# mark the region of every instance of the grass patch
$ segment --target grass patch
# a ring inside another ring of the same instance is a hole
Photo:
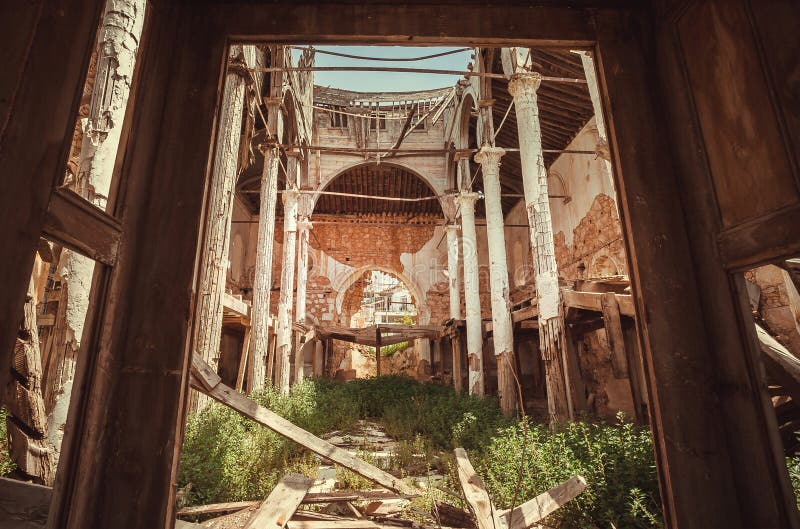
[[[445,486],[458,490],[451,449],[463,445],[498,508],[509,508],[514,501],[519,504],[580,473],[591,485],[578,499],[559,510],[555,524],[563,528],[579,527],[656,528],[662,525],[652,444],[649,430],[621,420],[613,424],[578,422],[565,425],[555,433],[542,425],[502,417],[496,399],[471,397],[440,385],[421,383],[401,376],[385,376],[342,383],[325,380],[304,381],[285,397],[272,388],[253,396],[261,404],[317,435],[336,430],[345,432],[354,428],[360,418],[379,422],[400,445],[386,464],[397,476],[444,474]],[[316,466],[313,456],[299,446],[215,403],[188,419],[179,475],[180,487],[192,482],[189,505],[264,498],[289,469],[313,476]],[[372,487],[365,480],[341,468],[336,473],[345,488]],[[420,502],[428,504],[433,500],[426,495]],[[523,478],[517,483],[521,465]]]

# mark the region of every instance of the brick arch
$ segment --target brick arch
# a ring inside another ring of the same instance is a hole
[[[373,271],[380,271],[396,278],[405,285],[408,289],[417,308],[417,318],[419,324],[424,325],[428,323],[430,318],[430,310],[427,304],[426,298],[419,286],[412,279],[402,272],[383,266],[367,265],[355,269],[339,280],[335,282],[333,286],[337,293],[334,306],[337,317],[343,316],[345,298],[347,292],[363,278],[366,273]]]

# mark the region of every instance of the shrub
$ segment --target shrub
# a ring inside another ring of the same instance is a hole
[[[586,478],[589,486],[579,497],[559,509],[552,517],[559,519],[559,527],[570,528],[599,527],[652,528],[661,526],[661,512],[651,436],[649,430],[624,421],[622,416],[618,416],[619,424],[595,424],[584,422],[567,423],[554,433],[541,424],[529,424],[527,420],[503,430],[482,449],[471,455],[477,471],[484,481],[495,503],[501,508],[510,508],[512,502],[521,503],[553,487],[577,474]]]
[[[8,412],[5,407],[0,407],[0,476],[5,476],[13,472],[17,467],[11,459],[8,449],[7,418]]]

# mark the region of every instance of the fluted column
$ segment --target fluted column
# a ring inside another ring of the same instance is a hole
[[[502,412],[507,415],[513,414],[516,408],[517,392],[514,377],[514,364],[513,329],[510,308],[508,270],[506,252],[504,220],[502,208],[499,174],[500,160],[505,153],[503,148],[484,145],[474,158],[482,167],[485,199],[488,247],[490,266],[490,279],[494,353],[497,359],[498,391]]]
[[[462,191],[456,198],[461,218],[462,242],[464,266],[464,283],[468,364],[468,393],[480,396],[484,395],[484,382],[482,350],[482,331],[477,250],[477,240],[475,224],[475,204],[478,196],[475,192]]]
[[[298,201],[299,193],[296,182],[298,160],[296,156],[289,155],[287,159],[287,188],[283,193],[284,215],[284,233],[280,299],[278,307],[277,339],[276,378],[283,393],[288,393],[290,382],[290,358],[292,347],[292,332],[296,247],[297,233]]]
[[[298,223],[297,227],[298,239],[296,304],[295,320],[303,324],[306,319],[306,302],[308,271],[309,234],[312,224],[305,214]],[[297,343],[295,351],[295,384],[304,379],[304,367],[305,357],[303,344]]]
[[[272,285],[272,269],[275,227],[275,213],[277,201],[277,191],[279,160],[279,153],[276,143],[273,141],[260,147],[264,157],[264,166],[261,178],[259,219],[256,249],[256,260],[253,287],[253,294],[251,320],[251,348],[253,371],[252,389],[262,389],[267,382],[271,384],[275,361],[269,361],[268,354],[270,296]]]
[[[545,169],[542,150],[541,133],[536,92],[541,82],[541,76],[537,73],[514,74],[509,84],[509,93],[513,96],[516,109],[524,192],[529,225],[536,284],[539,325],[540,349],[544,360],[549,412],[551,423],[569,419],[572,413],[564,373],[564,352],[566,346],[562,297],[558,282],[558,270],[555,255],[552,222],[548,193],[547,173]]]

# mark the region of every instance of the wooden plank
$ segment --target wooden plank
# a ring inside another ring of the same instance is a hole
[[[500,518],[508,529],[526,529],[536,524],[576,497],[587,488],[587,481],[581,476],[574,476],[565,482],[526,502],[511,511],[507,510],[500,513]]]
[[[538,316],[538,306],[535,304],[530,305],[532,306],[525,307],[518,310],[512,312],[512,321],[515,323],[534,318]]]
[[[52,495],[52,488],[44,486],[0,477],[0,526],[4,529],[44,529],[48,517],[48,513]]]
[[[223,295],[223,308],[245,318],[249,319],[251,306],[240,298],[236,297],[226,291]]]
[[[615,378],[620,379],[628,377],[628,365],[620,317],[619,306],[613,293],[605,293],[600,294],[601,306],[606,334],[609,347],[612,370]]]
[[[586,387],[580,367],[579,355],[582,348],[582,338],[570,324],[565,325],[565,339],[566,343],[565,352],[566,356],[565,369],[569,376],[570,384],[568,391],[570,391],[572,404],[575,413],[588,411],[588,404],[586,392]]]
[[[283,528],[300,505],[303,498],[313,484],[313,480],[300,474],[292,473],[285,476],[262,503],[250,520],[245,529],[273,529],[277,526]]]
[[[376,529],[382,527],[366,518],[361,520],[293,520],[288,523],[288,529]]]
[[[462,448],[456,448],[454,451],[459,480],[467,503],[477,519],[478,529],[497,529],[505,526],[493,504],[480,478],[476,473],[469,460],[466,451]]]
[[[413,495],[418,494],[415,489],[401,480],[354,456],[348,452],[300,428],[272,411],[260,406],[256,402],[221,383],[215,372],[196,355],[193,354],[192,385],[216,400],[293,441],[321,456],[347,468],[358,474],[395,492]]]
[[[94,205],[68,189],[61,188],[52,193],[42,233],[44,237],[109,266],[116,264],[121,234],[121,226],[118,220],[102,211]]]
[[[253,501],[246,501],[222,503],[203,505],[199,506],[185,507],[181,509],[177,513],[178,516],[189,516],[205,514],[210,514],[241,510],[262,503],[258,500]]]
[[[562,293],[565,305],[568,307],[573,308],[598,312],[602,311],[601,299],[602,293],[590,292],[580,292],[569,289],[562,289]],[[632,296],[628,294],[614,294],[618,304],[620,314],[625,316],[634,317],[635,311]]]
[[[0,387],[5,387],[11,351],[17,335],[17,328],[51,191],[65,174],[65,161],[70,148],[90,57],[104,0],[54,0],[45,2],[0,2],[0,19],[14,21],[4,29],[0,39],[3,73],[0,77],[0,165],[3,169],[2,188],[0,195],[0,226],[4,235],[0,238],[0,274],[5,286],[0,291],[0,352]]]

